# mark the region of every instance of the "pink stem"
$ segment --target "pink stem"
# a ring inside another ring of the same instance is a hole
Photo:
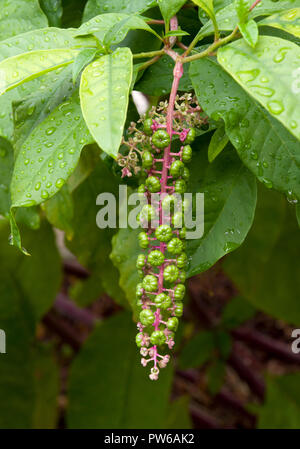
[[[174,78],[170,95],[168,108],[167,113],[166,129],[170,137],[170,144],[164,151],[164,155],[162,167],[161,186],[161,193],[166,193],[167,189],[168,171],[170,160],[171,145],[172,141],[173,131],[173,125],[174,107],[179,84],[181,78],[183,74],[183,66],[180,61],[176,61],[173,73]],[[159,294],[163,292],[163,278],[164,264],[160,266],[158,282],[158,292]],[[160,309],[158,308],[155,313],[155,319],[154,326],[156,332],[159,329],[160,319]],[[157,348],[156,344],[153,348],[154,352],[153,361],[154,359],[154,367],[157,367]],[[159,219],[159,226],[164,222],[164,214],[161,208]],[[160,243],[160,250],[163,254],[165,250],[165,245],[162,243]]]

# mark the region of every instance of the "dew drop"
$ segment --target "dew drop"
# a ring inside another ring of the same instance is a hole
[[[47,199],[49,197],[49,193],[45,190],[43,190],[42,189],[41,194],[42,199]]]
[[[55,182],[56,187],[60,189],[64,184],[65,183],[64,179],[60,178],[58,180],[57,178],[56,184]]]
[[[271,113],[275,115],[279,115],[280,114],[284,111],[284,107],[281,101],[275,100],[274,101],[268,102],[268,104],[267,105],[270,112]]]
[[[55,127],[51,127],[46,130],[46,135],[51,135],[55,132],[56,128]]]
[[[37,184],[36,182],[35,189],[37,191],[40,189],[41,185],[41,184],[39,181]]]

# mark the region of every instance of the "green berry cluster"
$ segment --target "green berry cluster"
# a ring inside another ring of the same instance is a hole
[[[167,132],[164,126],[152,118],[146,118],[143,124],[143,131],[149,140],[151,146],[142,154],[142,166],[145,170],[146,177],[138,190],[140,194],[146,198],[147,204],[143,206],[138,218],[141,226],[145,229],[139,233],[138,239],[140,248],[145,251],[138,255],[136,264],[140,277],[140,281],[137,286],[136,293],[137,304],[141,308],[138,325],[139,332],[136,337],[136,342],[142,356],[141,362],[144,367],[153,362],[149,378],[153,380],[158,379],[159,369],[166,366],[170,358],[168,354],[160,354],[165,347],[170,349],[175,345],[174,338],[178,325],[178,319],[183,313],[183,301],[185,294],[185,283],[188,258],[185,250],[186,244],[185,240],[186,234],[184,223],[180,229],[177,225],[184,221],[182,210],[178,211],[178,197],[186,192],[189,175],[187,164],[192,160],[192,149],[190,145],[196,137],[195,128],[184,128],[177,132],[182,143],[179,151],[172,153],[171,148],[172,138]],[[149,204],[153,193],[160,193],[158,203]]]

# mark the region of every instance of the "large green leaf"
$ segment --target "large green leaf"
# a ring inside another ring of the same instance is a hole
[[[85,37],[81,38],[75,36],[77,30],[71,29],[45,28],[24,33],[18,36],[12,37],[1,42],[0,43],[0,61],[17,55],[35,50],[65,49],[72,48],[72,49],[81,48],[84,46],[91,47],[96,45],[96,40],[92,37]]]
[[[127,48],[119,48],[111,54],[103,56],[86,67],[81,77],[80,92],[80,97],[82,112],[87,125],[92,135],[102,150],[114,157],[117,155],[121,141],[128,107],[128,98],[132,76],[132,52]]]
[[[218,61],[245,90],[265,107],[271,115],[278,119],[290,132],[300,139],[300,121],[298,111],[299,93],[299,88],[295,84],[295,77],[298,72],[300,55],[300,48],[292,42],[278,38],[267,36],[261,36],[257,45],[254,50],[241,40],[235,42],[227,45],[218,51]]]
[[[202,331],[195,335],[183,348],[180,354],[179,359],[179,366],[181,369],[196,368],[200,367],[205,363],[212,358],[215,350],[215,346],[214,334],[209,331]]]
[[[122,313],[107,320],[96,328],[73,363],[71,371],[69,390],[70,400],[68,412],[68,423],[70,428],[100,428],[104,429],[157,428],[163,428],[165,420],[172,378],[172,370],[171,366],[161,371],[159,381],[155,382],[150,381],[148,374],[139,361],[140,356],[134,341],[135,329],[130,313]]]
[[[28,93],[24,99],[13,102],[14,128],[14,147],[17,152],[34,129],[58,106],[69,97],[70,97],[75,89],[78,89],[78,86],[74,86],[72,80],[72,68],[69,66],[46,74],[39,79],[41,83],[36,83],[36,87],[32,92]],[[20,91],[22,86],[19,87]]]
[[[0,429],[37,428],[51,428],[55,426],[57,408],[56,401],[58,390],[58,374],[50,353],[44,349],[34,348],[32,344],[34,336],[34,321],[31,308],[26,295],[12,274],[2,268],[0,276],[0,328],[4,330],[6,335],[6,354],[1,354],[0,361],[0,393],[1,403],[5,410],[0,415]]]
[[[172,17],[177,13],[186,2],[188,0],[157,0],[158,5],[160,9],[165,22],[169,22]]]
[[[55,49],[51,50],[38,50],[14,56],[5,60],[0,63],[0,95],[11,89],[23,83],[50,71],[66,66],[73,62],[80,50],[78,49]]]
[[[115,0],[111,1],[103,2],[103,0],[88,0],[85,9],[83,19],[83,23],[97,15],[101,14],[114,13],[130,13],[128,14],[137,13],[141,13],[153,7],[157,6],[157,0],[137,0],[133,1],[123,0]]]
[[[39,28],[47,27],[48,23],[47,19],[40,8],[38,0],[11,0],[9,1],[1,2],[0,29],[0,40],[2,40],[12,36],[18,35],[24,32]]]
[[[61,0],[40,0],[41,7],[47,17],[49,22],[49,26],[52,27],[60,26],[61,24],[61,19],[63,14],[63,10],[61,2]]]
[[[82,25],[78,30],[76,35],[81,36],[93,34],[97,38],[101,45],[107,46],[121,42],[126,36],[129,31],[139,29],[147,31],[156,34],[142,17],[135,15],[121,14],[110,13],[97,16]]]
[[[287,32],[294,35],[300,39],[300,7],[289,10],[281,12],[268,17],[260,22],[260,25],[264,25],[279,29]]]
[[[0,188],[0,215],[8,217],[10,209],[10,185],[13,168],[14,162],[14,157],[13,148],[6,139],[0,138],[0,177],[1,181]]]
[[[26,257],[20,253],[17,249],[8,245],[9,226],[6,221],[0,220],[0,263],[4,274],[11,277],[14,281],[15,288],[22,293],[30,308],[32,317],[36,320],[40,319],[52,305],[60,285],[61,279],[61,268],[60,257],[56,247],[53,233],[51,227],[44,221],[39,230],[33,231],[27,229],[23,227],[22,232],[24,243],[31,251],[31,257]]]
[[[300,373],[294,373],[272,378],[271,377],[267,378],[267,384],[266,399],[263,405],[258,408],[258,428],[263,429],[299,429],[300,425],[300,391],[299,387],[300,381]]]
[[[111,238],[116,230],[108,228],[99,229],[96,224],[96,217],[100,208],[96,204],[96,199],[99,194],[109,192],[117,196],[118,194],[118,181],[112,174],[108,167],[100,160],[92,173],[73,193],[74,210],[76,211],[72,224],[74,235],[71,241],[66,242],[68,247],[76,256],[81,264],[89,270],[90,276],[88,280],[75,284],[72,295],[77,302],[81,305],[86,305],[97,299],[104,290],[117,302],[126,306],[126,300],[123,293],[118,285],[118,272],[109,259],[109,255],[111,251]]]
[[[188,276],[192,276],[208,269],[222,257],[226,254],[236,249],[244,240],[251,226],[254,217],[256,202],[256,182],[254,177],[242,164],[232,147],[227,147],[212,164],[208,163],[206,151],[201,150],[194,154],[190,178],[191,192],[195,193],[200,192],[204,193],[204,236],[199,239],[192,239],[187,241],[187,248],[190,261]]]
[[[72,238],[74,233],[73,226],[72,222],[74,214],[74,207],[72,197],[69,191],[68,185],[64,185],[53,197],[44,204],[44,208],[46,216],[49,222],[55,227],[64,231],[68,239]]]
[[[16,161],[11,186],[13,207],[29,206],[39,204],[52,196],[62,187],[77,165],[80,155],[81,149],[87,144],[92,141],[89,133],[85,125],[81,113],[78,94],[76,91],[69,100],[63,103],[57,108],[42,122],[33,131],[23,145],[18,154]]]
[[[279,12],[284,11],[297,5],[297,0],[282,0],[278,1],[268,0],[264,0],[257,4],[253,10],[249,14],[249,19],[253,19],[259,17],[265,16]],[[216,17],[217,22],[219,30],[225,31],[229,31],[233,30],[239,21],[235,7],[234,1],[232,2],[217,12]],[[199,38],[202,38],[209,35],[213,33],[214,29],[213,25],[211,20],[204,25],[200,31]]]
[[[297,263],[300,245],[299,228],[292,210],[286,212],[287,205],[284,199],[274,192],[264,189],[260,194],[254,224],[243,246],[236,252],[226,258],[224,264],[225,270],[236,284],[243,297],[260,309],[274,317],[285,320],[294,324],[300,324],[300,314],[299,301],[300,287],[299,264]]]
[[[138,244],[138,236],[139,230],[133,230],[128,228],[126,229],[120,229],[112,239],[112,252],[110,256],[112,261],[116,268],[118,268],[120,275],[120,286],[124,291],[131,307],[135,313],[137,313],[136,294],[136,286],[139,281],[139,278],[136,267],[136,259],[141,250]]]
[[[296,138],[289,133],[285,128],[254,100],[212,59],[205,58],[191,63],[190,75],[200,104],[209,115],[216,119],[221,118],[225,121],[226,133],[237,150],[240,157],[246,166],[267,186],[283,192],[291,199],[300,197],[300,161],[299,144]]]

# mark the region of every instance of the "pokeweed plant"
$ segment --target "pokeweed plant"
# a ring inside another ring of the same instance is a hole
[[[164,353],[164,347],[173,348],[178,319],[182,315],[185,278],[204,271],[243,242],[252,224],[256,202],[256,178],[267,187],[285,194],[290,203],[296,204],[300,197],[299,148],[300,128],[299,109],[300,77],[299,22],[300,6],[298,0],[214,1],[186,0],[126,1],[97,2],[88,0],[81,25],[77,28],[46,27],[48,21],[57,26],[64,20],[59,2],[55,9],[46,1],[41,2],[44,15],[37,1],[32,1],[34,20],[27,21],[16,34],[7,28],[0,43],[1,165],[0,212],[11,224],[10,242],[26,254],[32,249],[23,247],[18,224],[25,224],[32,228],[40,226],[40,205],[49,222],[65,231],[72,240],[72,213],[66,209],[73,191],[92,172],[100,148],[102,163],[109,167],[116,183],[127,182],[148,202],[152,194],[161,194],[154,209],[150,203],[144,206],[138,219],[143,229],[137,236],[134,230],[122,230],[113,237],[112,259],[120,273],[113,272],[122,289],[133,308],[139,314],[137,342],[144,366],[151,362],[150,378],[154,380],[169,361],[169,355]],[[185,241],[185,226],[178,226],[183,214],[176,212],[177,197],[188,190],[205,192],[205,234],[200,240]],[[130,99],[131,90],[139,90],[150,96],[152,105],[143,117],[138,117]],[[122,242],[132,238],[137,240],[144,253],[132,246],[120,257]],[[133,286],[127,283],[136,277],[133,272],[135,264],[140,276],[134,300]],[[90,256],[81,248],[80,258],[88,265]],[[19,1],[6,1],[8,10]],[[103,278],[102,284],[108,291],[111,287]],[[82,158],[87,152],[90,158],[89,163]],[[209,163],[203,151],[207,146]]]

